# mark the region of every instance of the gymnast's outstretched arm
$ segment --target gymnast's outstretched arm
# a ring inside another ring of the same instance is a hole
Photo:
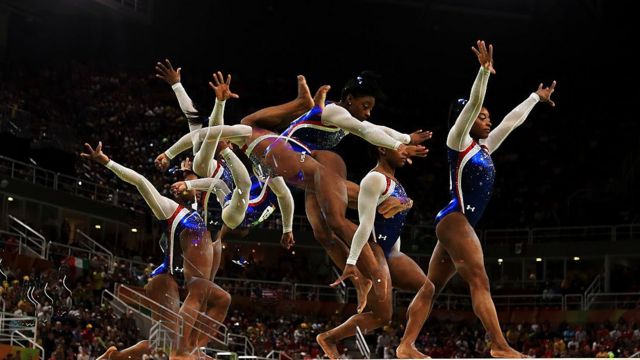
[[[542,83],[539,86],[537,91],[530,94],[530,96],[510,112],[504,118],[496,128],[491,131],[487,139],[481,142],[488,148],[489,153],[493,153],[510,133],[524,122],[535,105],[539,102],[546,102],[553,106],[556,104],[550,99],[551,94],[555,91],[556,82],[554,80],[550,87],[544,87]]]
[[[488,51],[483,41],[478,41],[478,49],[472,48],[478,59],[481,65],[480,69],[472,87],[469,100],[465,105],[457,118],[455,123],[450,130],[447,139],[447,146],[452,149],[458,151],[464,150],[472,143],[472,139],[469,133],[482,107],[487,87],[489,76],[493,70],[492,61],[493,49],[490,44]]]
[[[143,176],[133,170],[119,164],[112,160],[102,152],[102,144],[100,141],[98,145],[94,150],[89,144],[85,144],[86,153],[81,153],[81,157],[94,161],[103,165],[112,171],[122,180],[135,186],[151,209],[157,219],[162,220],[169,219],[178,207],[178,204],[174,201],[161,195],[153,185]]]
[[[360,190],[358,196],[358,205],[359,225],[355,233],[351,244],[349,256],[346,262],[349,265],[355,265],[363,248],[373,232],[376,210],[380,197],[384,192],[387,184],[385,175],[375,171],[370,171],[362,180],[360,184]]]
[[[219,136],[220,139],[227,139],[237,145],[242,146],[246,143],[246,139],[252,135],[252,128],[248,126],[236,124],[238,125],[222,125],[211,127],[211,131],[210,136],[216,138]],[[164,152],[157,157],[155,161],[156,167],[161,170],[165,170],[168,168],[170,160],[174,158],[179,154],[183,152],[191,146],[191,134],[186,134]],[[192,132],[202,141],[207,135],[208,127]]]

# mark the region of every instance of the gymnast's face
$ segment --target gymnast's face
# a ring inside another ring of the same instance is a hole
[[[352,116],[361,121],[368,120],[371,114],[372,109],[375,105],[375,97],[367,95],[364,96],[354,97],[350,94],[346,98],[347,109]]]
[[[483,106],[470,131],[470,136],[475,139],[486,139],[491,131],[491,123],[489,111]]]
[[[379,154],[379,158],[390,165],[390,166],[394,168],[398,168],[402,167],[406,164],[407,158],[407,154],[401,151],[378,147]]]

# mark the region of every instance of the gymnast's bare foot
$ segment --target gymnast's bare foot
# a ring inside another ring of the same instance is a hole
[[[316,336],[316,340],[317,342],[323,350],[326,356],[332,359],[337,359],[340,355],[337,348],[336,343],[329,339],[328,333],[322,333]]]
[[[317,91],[313,99],[314,102],[316,106],[321,106],[319,107],[324,108],[326,99],[327,92],[331,89],[329,85],[322,85]]]
[[[297,75],[298,89],[298,95],[294,101],[297,103],[301,110],[306,112],[312,108],[314,104],[313,98],[311,96],[309,88],[303,75]]]
[[[524,358],[528,357],[523,354],[508,346],[503,349],[492,348],[490,352],[491,356],[495,358]]]
[[[118,351],[116,347],[115,346],[111,346],[106,350],[104,354],[103,354],[95,360],[106,360],[110,359],[111,356],[115,354],[113,353]]]
[[[400,359],[419,359],[430,358],[430,357],[418,351],[414,344],[407,345],[402,343],[396,348],[396,357]]]
[[[357,297],[357,313],[361,313],[365,308],[367,304],[368,293],[371,289],[372,285],[372,281],[366,277],[359,275],[361,276],[351,278],[352,281],[356,289]]]
[[[363,311],[367,303],[367,296],[369,292],[372,287],[372,281],[362,275],[359,269],[354,265],[346,264],[342,274],[339,278],[330,285],[331,287],[335,287],[343,283],[345,280],[350,278],[356,288],[358,300],[357,312],[360,313]]]

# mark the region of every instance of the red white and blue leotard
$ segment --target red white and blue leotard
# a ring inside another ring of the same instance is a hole
[[[474,227],[481,217],[491,197],[495,176],[495,169],[487,148],[474,141],[466,149],[461,152],[448,148],[448,156],[450,172],[450,190],[452,199],[448,205],[437,214],[436,219],[436,224],[449,213],[458,211],[465,214],[470,224]]]
[[[284,130],[280,136],[286,139],[294,139],[302,143],[311,150],[330,150],[335,148],[346,135],[352,133],[374,145],[397,150],[401,143],[410,143],[410,135],[400,133],[392,129],[365,121],[361,121],[352,116],[346,109],[334,103],[327,102],[324,107],[317,105],[294,121]]]
[[[491,155],[514,129],[522,124],[534,106],[540,99],[536,93],[532,93],[527,99],[506,115],[497,127],[490,132],[487,138],[478,142],[468,135],[481,110],[489,74],[488,70],[481,68],[472,88],[470,99],[460,113],[449,133],[447,140],[449,169],[450,167],[450,191],[452,199],[449,204],[438,213],[435,220],[436,224],[452,212],[460,212],[464,214],[471,225],[475,226],[480,219],[491,197],[495,176],[495,170]]]
[[[193,233],[194,237],[190,239],[191,242],[198,245],[202,242],[203,237],[207,229],[203,220],[199,213],[193,210],[190,210],[181,205],[179,205],[171,217],[165,221],[167,222],[169,237],[169,242],[165,254],[165,259],[161,265],[154,269],[150,276],[153,277],[164,273],[168,273],[175,276],[182,274],[183,264],[183,258],[180,241],[180,236],[183,231],[189,231]]]

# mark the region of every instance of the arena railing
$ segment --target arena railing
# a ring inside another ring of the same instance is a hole
[[[602,293],[603,287],[603,274],[598,274],[587,288],[584,293],[584,309],[587,310],[591,305],[595,295]]]
[[[139,292],[125,285],[116,285],[116,297],[137,313],[144,314],[151,314],[152,320],[148,330],[158,321],[162,321],[164,327],[179,329],[179,336],[183,331],[185,318],[189,320],[193,325],[194,329],[199,329],[203,336],[209,339],[209,342],[215,342],[216,344],[227,345],[229,340],[229,335],[227,326],[203,313],[198,314],[195,318],[187,313],[183,313],[179,314]],[[178,306],[182,305],[178,300]]]
[[[92,255],[97,255],[107,259],[108,261],[108,267],[109,271],[113,271],[114,261],[114,256],[112,252],[85,233],[79,229],[76,229],[76,232],[82,236],[85,241],[78,242],[81,244],[92,252]]]
[[[242,279],[222,277],[216,277],[216,283],[220,285],[232,295],[238,295],[259,298],[265,301],[277,301],[278,299],[301,300],[324,301],[335,301],[340,303],[344,303],[357,300],[356,292],[354,288],[347,288],[343,295],[340,288],[333,288],[327,285],[282,282],[250,279]]]
[[[56,256],[63,257],[73,256],[83,259],[93,260],[97,258],[103,260],[109,271],[113,271],[116,264],[126,264],[127,269],[131,272],[135,268],[141,275],[148,264],[143,262],[125,258],[118,257],[105,253],[56,242],[47,242],[47,260],[59,260],[52,258]],[[18,254],[24,254],[27,249],[28,254],[37,257],[41,256],[37,252],[26,245],[27,241],[25,236],[17,233],[0,230],[0,243],[6,250],[8,246],[14,246]],[[14,238],[16,243],[10,244],[6,237]]]
[[[245,356],[254,356],[255,352],[254,346],[247,336],[239,334],[228,333],[228,345],[231,350],[237,353],[243,354]],[[232,347],[237,347],[237,349]]]
[[[164,311],[156,311],[155,320],[151,309],[145,308],[134,302],[132,305],[118,295],[118,288],[116,285],[116,295],[108,290],[103,290],[101,304],[108,305],[112,308],[121,316],[130,311],[137,323],[136,325],[142,330],[148,332],[151,336],[151,331],[154,325],[159,322],[178,325],[176,329],[167,328],[172,334],[169,346],[173,346],[176,342],[178,338],[182,333],[183,325],[182,318],[168,309],[158,303],[158,308]],[[164,314],[173,314],[171,317]]]
[[[640,239],[640,224],[619,224],[621,225],[584,226],[562,227],[548,227],[521,229],[489,229],[480,231],[480,236],[483,244],[500,245],[508,245],[516,243],[530,244],[537,244],[557,242],[570,242],[578,240],[582,242],[605,242],[628,241],[636,240]]]
[[[639,240],[640,236],[640,224],[624,224],[612,226],[542,227],[538,228],[488,229],[477,231],[481,241],[486,245],[508,245],[516,243],[532,244],[565,241],[605,241],[609,242]],[[25,181],[79,196],[135,210],[140,208],[143,199],[137,194],[118,190],[82,179],[61,174],[6,157],[0,155],[0,175],[4,175],[9,178]],[[430,225],[418,224],[406,224],[404,233],[409,234],[412,239],[423,238],[430,241],[421,241],[429,246],[436,241],[434,227]],[[305,215],[294,215],[294,230],[310,231],[311,227]],[[281,218],[279,213],[275,213],[261,226],[271,228],[278,228]],[[408,253],[423,253],[429,249],[415,248]]]
[[[265,301],[276,301],[280,299],[318,301],[333,301],[341,303],[350,302],[354,304],[357,300],[357,295],[354,288],[350,287],[346,288],[346,295],[341,295],[339,289],[325,285],[281,282],[250,279],[240,279],[221,277],[217,277],[216,282],[222,286],[232,295],[259,297]],[[584,309],[585,294],[507,294],[505,295],[492,295],[496,307],[501,310],[508,310],[534,308],[556,308],[562,310],[579,310]],[[447,310],[472,310],[471,297],[467,294],[440,293],[435,304],[436,308]],[[413,299],[415,292],[396,290],[393,295],[393,306],[407,307]],[[256,295],[259,291],[260,295]]]
[[[125,264],[129,271],[133,271],[133,269],[140,271],[144,271],[144,270],[148,265],[148,263],[132,259],[115,256],[114,257],[114,266],[117,264]]]
[[[139,204],[142,198],[138,195],[124,191],[115,190],[109,187],[79,178],[57,173],[40,167],[15,160],[4,156],[0,156],[0,175],[4,175],[8,178],[24,181],[37,185],[94,200],[132,209],[136,209],[135,205]]]
[[[43,349],[37,342],[37,318],[30,316],[18,316],[11,313],[3,312],[0,318],[0,343],[9,343],[12,345],[17,345],[25,348],[24,342],[27,342],[31,348],[38,349],[42,354],[41,359],[45,359]]]
[[[39,253],[32,249],[27,245],[28,241],[25,235],[19,233],[2,230],[0,230],[0,242],[6,250],[9,247],[14,247],[18,254],[23,254],[26,250],[31,255],[35,257],[40,257]],[[9,238],[13,238],[17,243],[10,244],[8,240],[11,239]],[[8,237],[9,239],[5,239]]]
[[[612,308],[621,309],[636,309],[640,308],[640,292],[616,292],[614,293],[594,293],[589,295],[585,300],[585,306],[584,310],[603,309],[608,309]]]
[[[12,215],[8,214],[9,224],[9,229],[21,235],[25,246],[39,257],[46,259],[47,257],[47,241],[44,236],[33,229],[25,223]]]
[[[282,351],[272,350],[272,351],[268,353],[266,357],[267,359],[284,360],[293,360],[291,356],[289,356],[286,352]]]
[[[29,346],[34,349],[38,349],[41,355],[40,359],[46,359],[45,355],[45,351],[43,347],[36,342],[35,340],[28,337],[21,332],[17,330],[12,332],[11,336],[10,345],[17,345],[23,348],[27,348],[22,342],[26,342],[31,345]]]
[[[109,269],[112,268],[114,263],[112,258],[109,257],[109,254],[94,251],[89,249],[83,248],[78,247],[66,244],[55,242],[49,242],[48,255],[49,255],[48,259],[53,261],[55,260],[59,260],[59,258],[53,259],[54,256],[65,257],[73,256],[77,258],[89,260],[93,260],[98,259],[102,261]]]

